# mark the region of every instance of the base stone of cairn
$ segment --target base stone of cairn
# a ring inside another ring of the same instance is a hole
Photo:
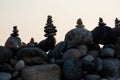
[[[44,64],[44,65],[30,66],[24,68],[21,73],[23,79],[26,80],[60,80],[61,75],[60,77],[61,72],[60,67],[54,64]]]

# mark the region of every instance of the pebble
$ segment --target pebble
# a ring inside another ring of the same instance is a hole
[[[0,72],[0,80],[10,80],[12,76],[11,75],[10,73],[2,72]]]
[[[15,68],[18,72],[19,71],[22,70],[25,66],[25,62],[22,60],[20,60],[16,63]]]

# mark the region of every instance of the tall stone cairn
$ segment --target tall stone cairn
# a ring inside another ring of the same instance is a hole
[[[56,25],[55,27],[53,23],[52,24],[53,20],[52,22],[52,16],[48,15],[46,26],[44,28],[45,30],[43,31],[47,34],[43,35],[46,37],[55,36],[57,31],[56,29]]]

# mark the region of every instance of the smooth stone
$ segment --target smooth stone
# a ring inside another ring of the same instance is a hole
[[[87,44],[91,43],[93,41],[93,37],[91,32],[84,28],[75,28],[73,29],[68,32],[67,33],[65,36],[65,42],[66,42],[70,43],[74,45]]]
[[[60,67],[54,64],[44,64],[44,65],[30,66],[26,66],[21,72],[21,77],[25,80],[60,80],[61,75],[61,71]]]
[[[80,52],[81,54],[81,56],[85,56],[87,54],[87,50],[88,50],[86,45],[78,45],[77,48]]]
[[[96,74],[89,74],[85,76],[85,80],[101,80],[100,76]]]
[[[22,47],[22,43],[20,38],[18,37],[9,37],[5,43],[5,47],[9,48],[13,50],[17,50]]]
[[[47,63],[47,59],[48,59],[47,53],[43,51],[43,50],[36,47],[26,47],[21,49],[16,53],[18,54],[16,54],[18,59],[20,60],[24,60],[25,62],[25,64],[30,65],[37,65]]]
[[[12,76],[11,75],[10,73],[2,72],[0,72],[0,80],[10,80]]]
[[[38,44],[38,47],[46,52],[47,52],[52,49],[53,49],[56,43],[56,41],[55,37],[51,36],[42,41]]]
[[[66,51],[65,52],[62,56],[62,59],[65,59],[74,58],[72,57],[77,58],[81,58],[81,54],[79,50],[77,49],[70,49]]]
[[[94,59],[95,58],[90,55],[86,55],[86,56],[82,58],[81,62],[82,62],[83,69],[91,72],[91,70],[92,72],[95,65],[95,63],[93,63]]]
[[[8,62],[12,57],[13,59],[13,54],[11,50],[5,47],[1,46],[0,47],[0,64],[3,63]]]
[[[66,80],[80,80],[82,76],[83,73],[82,68],[81,62],[76,58],[72,58],[65,60],[65,61],[63,65],[63,75],[65,79]]]
[[[101,56],[104,57],[114,57],[115,52],[116,51],[111,48],[103,48],[101,52]]]
[[[19,71],[22,70],[25,66],[25,62],[22,60],[20,60],[16,63],[15,68],[18,72]]]
[[[65,50],[66,46],[66,43],[63,41],[59,42],[48,54],[48,56],[51,58],[61,58],[62,55]]]
[[[119,73],[120,75],[120,60],[113,58],[105,58],[107,59],[103,59],[103,69],[101,73],[101,76],[106,77],[120,77]]]

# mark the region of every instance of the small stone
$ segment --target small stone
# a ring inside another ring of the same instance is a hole
[[[85,76],[85,80],[101,80],[100,76],[96,74],[89,74]]]
[[[12,59],[11,58],[10,63],[12,66],[12,67],[16,66],[14,65],[19,61],[15,59]]]
[[[77,49],[70,49],[68,50],[63,54],[62,59],[77,58],[80,58],[81,56],[81,54],[79,50]]]
[[[0,72],[0,80],[10,80],[11,78],[11,74],[9,73],[4,72]]]
[[[103,48],[102,53],[101,51],[101,56],[104,57],[113,57],[115,53],[115,51],[111,48]]]
[[[17,78],[14,80],[24,80],[21,78]]]
[[[25,66],[25,62],[22,60],[20,60],[16,63],[15,68],[18,72],[19,71],[22,70]]]

